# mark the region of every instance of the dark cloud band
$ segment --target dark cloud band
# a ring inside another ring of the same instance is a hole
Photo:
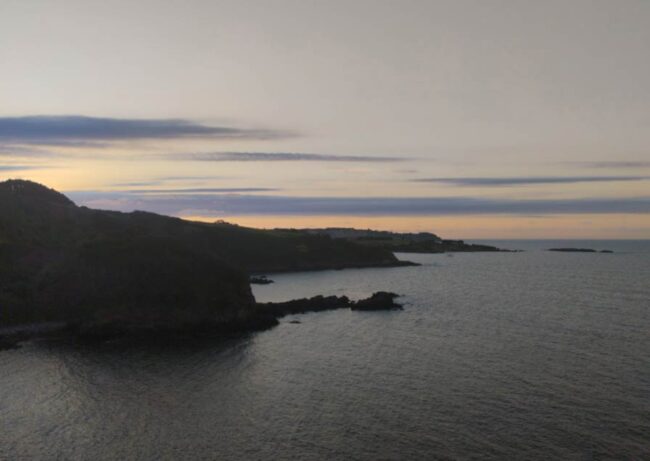
[[[617,161],[602,161],[580,162],[563,162],[561,163],[577,166],[591,168],[605,168],[610,169],[615,168],[619,169],[634,168],[650,168],[650,161]]]
[[[266,162],[277,161],[281,162],[302,161],[331,162],[398,162],[408,160],[404,158],[394,157],[366,156],[354,156],[302,153],[276,152],[213,152],[212,153],[172,154],[171,157],[177,160],[188,160],[212,162]]]
[[[69,194],[73,200],[85,205],[122,211],[143,210],[172,215],[184,214],[189,210],[199,210],[207,215],[356,215],[360,216],[457,215],[516,214],[602,214],[621,213],[644,214],[650,213],[650,197],[619,199],[513,200],[497,200],[461,197],[445,198],[412,197],[396,198],[316,197],[303,197],[223,194],[205,195],[150,196],[143,194],[88,192],[75,192]]]
[[[251,129],[206,125],[182,119],[137,119],[103,118],[80,116],[28,116],[24,117],[0,117],[0,142],[21,144],[66,145],[84,145],[89,142],[147,139],[204,138],[270,139],[289,136],[289,133],[269,130]]]
[[[448,184],[462,186],[481,186],[485,187],[514,186],[545,184],[561,184],[584,183],[603,182],[626,181],[638,181],[650,179],[650,177],[638,176],[574,176],[570,177],[501,177],[497,178],[493,177],[472,177],[450,178],[425,178],[412,180],[415,182],[422,182]]]
[[[39,169],[43,168],[44,167],[32,165],[0,165],[0,171],[25,171]]]
[[[130,194],[145,194],[150,195],[161,194],[175,195],[198,194],[225,194],[259,192],[264,192],[277,191],[280,189],[272,188],[251,187],[249,188],[196,188],[174,189],[136,189],[125,191]]]

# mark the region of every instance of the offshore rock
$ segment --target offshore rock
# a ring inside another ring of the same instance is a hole
[[[354,310],[366,311],[387,310],[401,310],[402,306],[394,301],[399,295],[389,292],[380,291],[375,293],[370,297],[365,299],[360,300],[352,304],[351,309]]]

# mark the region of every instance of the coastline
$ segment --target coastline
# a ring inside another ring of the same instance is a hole
[[[42,339],[57,339],[70,340],[80,344],[99,344],[118,339],[135,339],[148,342],[169,342],[202,338],[220,340],[270,329],[280,324],[279,319],[289,315],[344,309],[364,311],[402,310],[402,305],[395,302],[399,295],[388,292],[376,292],[370,297],[353,302],[346,296],[317,296],[281,302],[256,303],[254,313],[247,318],[222,322],[205,322],[172,327],[166,326],[155,327],[119,322],[105,322],[93,324],[80,324],[73,322],[48,322],[14,326],[0,329],[0,351],[18,349],[23,342]]]

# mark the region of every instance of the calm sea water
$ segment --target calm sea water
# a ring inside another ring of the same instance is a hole
[[[274,285],[255,287],[259,300],[281,300],[318,294],[345,294],[358,299],[380,289],[401,293],[405,311],[364,313],[343,310],[286,317],[276,329],[227,341],[140,347],[119,343],[88,349],[52,342],[31,342],[19,350],[0,352],[0,459],[141,460],[173,459],[268,460],[593,459],[650,459],[650,242],[528,242],[497,242],[503,246],[528,250],[511,254],[399,255],[423,264],[419,267],[355,270],[276,275]],[[539,251],[543,248],[562,245],[614,249],[616,254],[564,254]]]

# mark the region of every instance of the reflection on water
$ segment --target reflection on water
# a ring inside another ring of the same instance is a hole
[[[527,253],[503,254],[408,255],[424,264],[420,267],[274,275],[275,284],[254,287],[260,300],[277,300],[320,294],[347,294],[356,299],[382,289],[403,293],[404,312],[366,312],[338,311],[308,314],[287,318],[276,329],[223,342],[193,342],[162,347],[115,343],[86,349],[59,343],[32,343],[19,350],[0,352],[0,459],[357,459],[361,460],[461,458],[502,459],[641,459],[650,457],[650,404],[646,396],[650,383],[650,286],[650,246],[637,242],[637,250],[613,255]],[[298,317],[302,324],[288,323]]]

